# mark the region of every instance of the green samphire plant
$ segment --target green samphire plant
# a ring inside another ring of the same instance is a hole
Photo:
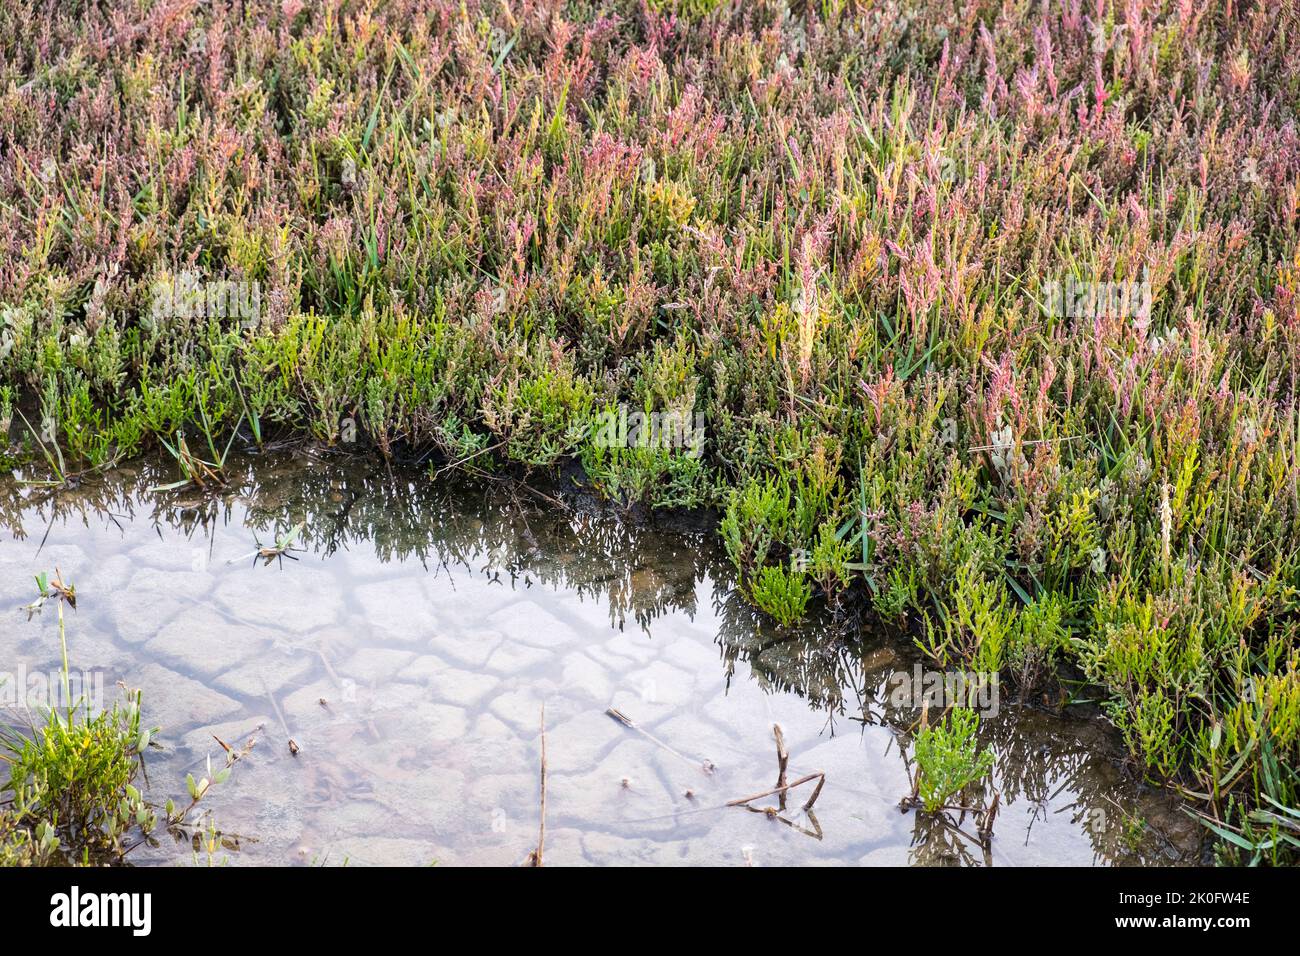
[[[915,797],[926,812],[935,813],[948,807],[950,800],[989,775],[993,767],[994,757],[991,748],[979,749],[976,739],[979,725],[979,715],[967,708],[956,708],[936,724],[923,726],[917,733],[914,748],[916,766]]]
[[[214,786],[228,779],[233,764],[249,750],[227,749],[225,765],[214,772],[209,758],[207,774],[200,780],[187,777],[188,802],[154,805],[137,785],[144,755],[159,727],[145,728],[141,716],[141,691],[126,691],[126,700],[96,713],[91,699],[72,697],[64,607],[76,609],[77,591],[56,572],[37,574],[38,597],[26,608],[31,615],[53,601],[58,607],[58,629],[62,662],[62,709],[51,701],[44,723],[25,731],[0,732],[0,748],[10,775],[0,790],[5,796],[0,809],[0,865],[111,865],[123,863],[131,851],[165,833],[188,840],[212,862],[221,838],[209,816],[197,823],[195,811]]]

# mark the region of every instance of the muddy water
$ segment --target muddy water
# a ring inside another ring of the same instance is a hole
[[[183,796],[185,774],[223,756],[218,743],[258,742],[208,802],[228,844],[219,855],[233,864],[515,864],[538,842],[541,711],[546,705],[547,864],[1165,864],[1190,861],[1193,830],[1167,797],[1126,779],[1114,737],[1095,716],[1056,716],[1003,704],[984,729],[996,752],[1002,809],[988,850],[970,838],[975,823],[899,811],[909,787],[911,712],[889,703],[890,675],[915,665],[905,643],[818,624],[795,633],[771,630],[736,598],[710,532],[640,530],[592,509],[561,509],[536,494],[454,493],[424,479],[303,451],[244,464],[234,487],[215,497],[147,490],[177,477],[165,464],[133,466],[54,495],[3,479],[0,495],[0,670],[27,676],[59,668],[58,626],[52,612],[27,620],[33,573],[58,567],[76,586],[79,604],[67,623],[72,665],[111,705],[119,682],[142,689],[146,722],[163,726],[146,764],[154,797]],[[723,804],[775,784],[774,723],[783,727],[793,777],[824,770],[827,782],[811,814],[800,811],[802,793],[779,818]],[[250,553],[302,520],[307,524],[292,558],[265,566]],[[189,862],[188,842],[138,850],[137,862]],[[638,725],[631,730],[605,714],[612,706]]]

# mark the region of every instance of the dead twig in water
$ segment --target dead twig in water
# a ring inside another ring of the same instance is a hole
[[[763,813],[769,817],[778,819],[797,830],[818,839],[822,838],[821,829],[811,811],[823,788],[825,781],[825,771],[815,771],[792,782],[788,782],[789,751],[780,724],[773,724],[773,733],[777,746],[778,776],[776,787],[754,795],[730,801],[724,806],[744,806],[751,811]],[[811,819],[816,832],[809,831],[779,815],[787,809],[787,795],[790,790],[816,779],[817,783],[811,795],[801,808]],[[749,805],[752,801],[778,794],[779,807],[757,808]]]
[[[995,791],[993,799],[979,826],[977,831],[983,843],[987,846],[991,840],[993,825],[999,808],[1000,798],[1000,792]]]
[[[781,793],[787,792],[813,780],[818,780],[818,784],[809,799],[802,808],[805,812],[810,810],[819,796],[825,781],[825,773],[821,771],[815,771],[783,786],[774,788],[746,797],[728,801],[726,806],[737,806],[746,805],[755,800]]]
[[[274,696],[267,686],[264,679],[259,678],[284,732],[287,739],[290,753],[294,756],[298,754],[300,747],[293,738],[282,712]]]
[[[540,772],[540,818],[538,843],[536,849],[530,853],[526,865],[533,867],[541,867],[543,863],[543,854],[545,833],[546,811],[546,786],[547,774],[546,751],[545,718],[545,703],[541,707],[540,730],[541,749]]]
[[[824,772],[818,771],[819,779],[817,784],[808,800],[804,805],[802,809],[806,812],[810,812],[814,804],[820,795],[825,782],[825,776]]]
[[[445,464],[432,473],[433,480],[437,480],[444,474],[454,470],[464,465],[470,461],[484,454],[492,452],[504,446],[507,443],[504,440],[493,445],[481,449],[460,459]]]
[[[824,835],[814,813],[809,810],[806,815],[812,826],[811,830],[782,815],[780,810],[775,807],[761,807],[747,806],[744,808],[752,812],[762,814],[781,823],[802,834],[820,841]]]
[[[346,688],[347,684],[337,673],[333,667],[323,647],[317,647],[316,652],[319,656],[328,674],[338,688],[344,692],[344,701],[347,702]],[[363,717],[355,719],[364,719],[367,729],[375,741],[380,742],[382,738],[376,727],[372,718],[368,714]]]
[[[778,778],[776,784],[778,788],[785,788],[787,784],[787,770],[789,759],[789,754],[785,742],[782,730],[778,724],[774,724],[773,729],[777,747],[778,771]],[[786,789],[781,789],[779,797],[780,810],[786,809]]]
[[[604,712],[609,716],[626,727],[638,733],[667,752],[706,773],[712,775],[716,768],[712,761],[695,759],[683,754],[642,728],[634,721],[616,708],[610,707]]]

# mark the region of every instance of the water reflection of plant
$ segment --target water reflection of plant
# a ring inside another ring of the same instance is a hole
[[[372,552],[380,562],[414,561],[431,570],[459,567],[472,573],[490,571],[578,592],[581,597],[608,604],[610,623],[621,629],[629,618],[643,628],[668,611],[695,615],[696,585],[717,562],[700,532],[658,536],[600,509],[572,508],[503,483],[472,488],[429,482],[424,474],[347,457],[329,458],[302,453],[257,459],[237,456],[227,464],[228,485],[220,495],[146,494],[166,472],[152,462],[86,481],[73,491],[37,493],[9,482],[0,482],[0,527],[19,539],[27,537],[28,526],[141,520],[146,501],[155,528],[210,541],[213,528],[246,525],[259,538],[281,539],[287,518],[303,525],[291,543],[321,558],[360,547]]]
[[[796,693],[808,701],[810,708],[827,712],[829,720],[846,715],[860,716],[869,698],[865,691],[856,641],[848,640],[846,631],[823,620],[797,629],[777,627],[720,579],[715,579],[714,610],[720,621],[717,639],[728,681],[733,677],[738,662],[748,665],[752,679],[767,691]]]
[[[720,659],[729,683],[740,663],[749,667],[748,677],[767,691],[802,695],[813,710],[825,712],[832,732],[841,719],[888,725],[899,730],[900,760],[911,761],[908,728],[917,716],[891,704],[885,688],[890,669],[870,664],[871,652],[882,645],[857,622],[818,620],[797,628],[779,628],[730,588],[724,557],[700,530],[666,535],[599,510],[566,505],[495,482],[472,489],[428,482],[423,475],[351,459],[300,453],[232,461],[229,487],[219,495],[145,495],[163,473],[153,462],[86,480],[78,489],[51,494],[0,483],[0,527],[21,538],[29,525],[150,520],[158,529],[211,544],[216,527],[249,527],[257,537],[278,535],[288,522],[303,522],[294,544],[320,557],[361,549],[383,562],[413,561],[435,573],[499,574],[517,587],[533,583],[577,593],[582,600],[605,605],[611,626],[623,628],[629,619],[643,629],[670,612],[695,618],[700,584],[710,581]],[[1105,772],[1114,747],[1091,723],[1052,726],[1049,718],[1021,708],[1004,708],[1003,715],[983,723],[980,740],[998,752],[997,785],[1007,803],[1023,800],[1045,808],[1060,792],[1072,795],[1069,812],[1075,820],[1120,821],[1116,808],[1133,800],[1118,774]],[[1125,853],[1119,825],[1084,826],[1099,860],[1114,860]],[[952,834],[938,825],[917,821],[918,830],[938,854]]]

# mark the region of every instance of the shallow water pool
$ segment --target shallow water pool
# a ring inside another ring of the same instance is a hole
[[[218,859],[234,864],[518,864],[538,844],[542,710],[547,762],[545,864],[851,864],[1076,865],[1192,862],[1196,831],[1167,795],[1127,780],[1115,736],[1096,714],[1059,716],[1003,702],[983,730],[995,749],[1000,810],[989,847],[974,838],[975,821],[899,810],[911,788],[909,727],[918,715],[890,705],[891,676],[917,665],[905,640],[821,622],[790,633],[765,625],[731,592],[728,568],[711,531],[645,530],[597,508],[569,507],[531,491],[443,489],[422,475],[394,475],[379,465],[302,450],[240,463],[233,486],[214,496],[149,490],[177,477],[165,464],[139,464],[55,493],[5,479],[0,485],[0,668],[19,680],[60,667],[55,614],[26,617],[35,573],[56,568],[77,587],[78,609],[67,617],[72,669],[110,705],[122,683],[142,690],[146,725],[162,725],[146,764],[154,797],[183,796],[185,774],[223,756],[217,739],[237,747],[253,736],[257,744],[206,802],[226,839]],[[781,726],[790,754],[789,778],[824,770],[826,782],[811,813],[800,809],[811,788],[793,791],[783,812],[774,796],[754,802],[775,815],[724,804],[776,785],[775,725]],[[132,853],[137,863],[190,862],[192,846],[170,840]],[[265,565],[252,552],[305,521],[291,557]],[[9,724],[34,719],[11,705]]]

